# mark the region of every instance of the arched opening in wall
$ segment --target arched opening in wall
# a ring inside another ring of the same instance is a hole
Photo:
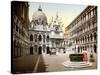
[[[78,46],[78,54],[80,52],[80,48]]]
[[[98,34],[94,33],[94,40],[97,40],[97,35]]]
[[[45,35],[43,35],[43,42],[45,42]]]
[[[40,45],[39,47],[38,51],[39,49],[38,54],[42,54],[42,47]]]
[[[81,50],[81,54],[82,52],[82,47],[80,48]]]
[[[42,41],[42,36],[40,34],[38,39],[40,40],[38,41]]]
[[[83,52],[84,50],[84,45],[83,47]]]
[[[30,53],[32,56],[33,52],[33,47],[30,47]]]
[[[84,36],[83,38],[83,44],[84,42]]]
[[[89,34],[87,38],[88,40],[89,43]]]
[[[50,48],[48,46],[47,48],[47,54],[51,53],[50,52]]]
[[[35,42],[37,42],[37,34],[34,35]]]
[[[30,41],[33,41],[33,35],[31,33],[30,37]]]
[[[98,46],[94,45],[94,52],[97,53],[97,47]]]
[[[49,35],[47,35],[47,42],[49,42]]]

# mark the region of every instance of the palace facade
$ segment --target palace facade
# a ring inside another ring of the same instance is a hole
[[[65,48],[64,47],[63,43],[64,41],[64,37],[62,27],[62,22],[61,22],[59,17],[58,16],[58,15],[55,16],[57,17],[53,19],[52,17],[52,21],[48,24],[47,19],[47,17],[43,11],[41,7],[41,5],[39,5],[39,7],[37,11],[35,12],[34,12],[31,23],[31,27],[29,28],[30,42],[30,52],[28,53],[33,54],[48,54],[52,53],[56,54],[57,52],[61,52],[61,51],[63,52]]]
[[[29,13],[29,6],[28,2],[23,2],[13,1],[11,4],[11,8],[12,6],[11,11],[11,16],[12,14],[11,18],[12,22],[11,20],[12,28],[12,33],[13,37],[12,35],[13,42],[12,43],[13,47],[12,51],[13,53],[13,57],[17,57],[26,55],[29,49],[29,43],[30,45],[29,40],[29,35],[28,31],[29,25],[29,15],[28,17]]]
[[[66,31],[68,34],[67,40],[68,38],[70,45],[71,43],[71,50],[74,50],[76,54],[77,53],[81,53],[85,51],[87,51],[89,53],[96,53],[97,51],[97,7],[95,6],[87,6],[86,9],[83,10],[70,24],[66,27]]]

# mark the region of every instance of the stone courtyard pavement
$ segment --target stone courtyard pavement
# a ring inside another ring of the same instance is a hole
[[[95,69],[96,67],[96,62],[94,62],[92,67],[82,68],[70,68],[66,67],[63,65],[62,64],[63,62],[68,61],[69,61],[69,54],[60,54],[54,55],[45,54],[41,55],[26,55],[28,56],[21,57],[14,59],[14,71],[17,73],[27,73],[31,72],[29,73],[43,72],[53,72],[57,71],[55,72],[60,71],[67,71],[76,70],[80,70]]]

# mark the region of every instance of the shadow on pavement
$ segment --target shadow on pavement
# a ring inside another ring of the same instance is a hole
[[[18,74],[21,73],[19,74],[24,73],[33,73],[34,68],[37,60],[39,56],[40,55],[29,55],[21,57],[20,57],[13,59],[13,72],[14,74]]]

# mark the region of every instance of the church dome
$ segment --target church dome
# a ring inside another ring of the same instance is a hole
[[[47,24],[47,18],[44,12],[42,10],[40,5],[38,9],[35,13],[34,12],[32,19],[35,23],[44,25]]]

